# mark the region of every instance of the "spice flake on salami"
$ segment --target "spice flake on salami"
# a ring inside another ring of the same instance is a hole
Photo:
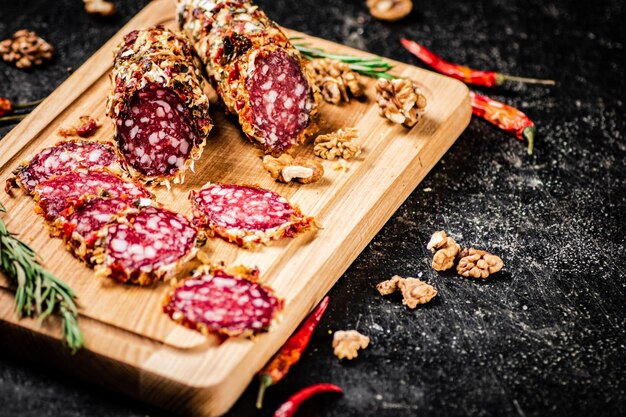
[[[165,296],[163,310],[173,321],[204,334],[219,334],[229,336],[251,336],[257,333],[269,330],[282,308],[283,301],[275,296],[272,289],[257,282],[258,270],[251,270],[241,267],[234,269],[215,268],[204,265],[197,269],[192,276],[179,282],[173,282],[172,287]]]
[[[117,149],[123,158],[124,166],[133,177],[147,183],[182,183],[187,169],[193,170],[193,162],[200,158],[212,125],[209,113],[209,100],[203,90],[203,79],[195,64],[191,48],[187,40],[181,35],[157,25],[157,27],[128,33],[116,52],[112,76],[112,88],[107,105],[107,114],[114,120]]]
[[[277,155],[302,142],[317,130],[316,121],[318,110],[318,93],[304,65],[300,54],[275,22],[269,19],[261,9],[250,1],[220,0],[178,0],[178,18],[181,29],[187,34],[204,64],[218,95],[231,113],[237,115],[243,131],[249,139],[262,145],[266,153]]]
[[[119,172],[120,162],[112,143],[106,143],[84,140],[71,140],[60,142],[53,146],[43,149],[28,161],[22,162],[18,168],[13,171],[14,178],[8,180],[18,185],[31,195],[34,191],[36,186],[54,176],[68,173],[79,169],[88,170],[106,168],[115,172]]]
[[[46,221],[52,228],[52,235],[59,234],[63,227],[66,215],[71,208],[87,200],[100,197],[133,199],[144,198],[149,198],[153,195],[141,185],[126,181],[111,172],[104,170],[86,172],[76,171],[54,177],[37,185],[34,191],[34,199],[37,204],[36,211],[44,217]]]
[[[226,184],[209,184],[198,191],[192,190],[189,197],[191,201],[193,214],[193,221],[199,227],[230,242],[246,247],[261,243],[266,244],[273,240],[294,236],[298,233],[309,230],[316,226],[313,218],[303,215],[298,207],[290,204],[288,200],[272,191],[255,186]]]
[[[121,215],[100,232],[102,239],[100,245],[94,252],[94,259],[97,263],[96,268],[96,276],[109,277],[121,282],[142,285],[149,285],[158,280],[166,278],[174,274],[181,265],[195,256],[198,233],[193,224],[182,215],[160,207],[147,207],[138,209],[131,209]]]

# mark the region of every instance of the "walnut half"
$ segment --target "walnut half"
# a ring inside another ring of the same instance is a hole
[[[396,275],[389,280],[381,282],[376,286],[381,295],[387,295],[392,293],[399,289],[401,290],[403,297],[403,304],[412,309],[416,308],[420,304],[424,304],[428,302],[437,295],[436,289],[432,286],[418,279],[409,277],[405,278]]]
[[[304,184],[316,182],[323,176],[324,172],[323,166],[319,162],[311,160],[295,160],[290,154],[283,154],[279,157],[274,157],[270,155],[263,156],[263,166],[270,174],[273,178],[280,182],[288,183],[294,181]]]
[[[111,2],[103,0],[83,0],[85,5],[85,9],[87,13],[94,15],[99,15],[105,17],[113,16],[116,12],[116,6]]]
[[[308,68],[315,84],[319,89],[325,101],[333,104],[337,104],[342,101],[350,102],[350,96],[359,97],[364,94],[364,89],[359,74],[351,69],[347,63],[334,59],[325,58],[321,59],[314,59],[308,63]]]
[[[359,145],[351,141],[359,137],[359,131],[355,128],[344,128],[337,131],[322,135],[317,136],[314,142],[314,154],[322,159],[333,160],[336,158],[345,159],[345,160],[356,157],[361,153],[361,149]]]
[[[338,331],[334,332],[332,345],[334,349],[334,353],[337,358],[350,360],[357,357],[359,349],[365,349],[369,344],[370,338],[361,334],[355,330],[349,330],[347,331]]]
[[[53,55],[53,47],[47,42],[41,38],[33,31],[23,29],[14,33],[12,38],[4,40],[0,42],[0,54],[3,60],[9,63],[13,63],[18,69],[25,69],[34,66],[41,65],[45,62],[51,60]]]
[[[408,79],[397,79],[389,80],[380,78],[376,84],[377,100],[379,108],[379,114],[395,123],[401,124],[407,127],[411,127],[415,125],[424,111],[427,103],[425,97],[421,92],[417,84]]]
[[[444,230],[434,233],[427,245],[427,249],[430,249],[434,254],[432,262],[432,267],[438,271],[443,271],[451,268],[454,266],[455,258],[460,251],[460,247],[453,238],[447,236]]]
[[[413,7],[413,3],[412,0],[367,0],[367,5],[373,17],[381,20],[390,21],[396,21],[405,17],[410,13]]]
[[[486,278],[491,274],[498,272],[504,265],[502,259],[495,255],[489,253],[485,251],[472,248],[466,248],[458,254],[459,262],[457,266],[457,273],[465,277],[482,278]]]

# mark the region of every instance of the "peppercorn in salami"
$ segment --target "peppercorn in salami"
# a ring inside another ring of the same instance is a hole
[[[271,191],[256,186],[224,184],[209,184],[199,191],[191,191],[190,198],[192,204],[193,220],[196,225],[207,230],[213,234],[244,247],[248,247],[254,244],[265,243],[286,237],[292,237],[300,232],[308,230],[314,227],[314,219],[302,214],[298,207],[292,205],[283,197]]]
[[[107,114],[115,121],[115,137],[119,153],[123,156],[125,166],[133,177],[149,183],[181,183],[188,168],[193,170],[193,163],[200,157],[212,125],[208,110],[209,100],[203,90],[202,78],[193,61],[193,57],[188,41],[180,35],[160,26],[128,33],[116,52],[112,77],[112,90],[107,103]]]
[[[103,230],[99,234],[102,239],[100,245],[94,252],[94,258],[97,264],[96,269],[96,275],[109,277],[123,283],[129,283],[141,285],[148,285],[156,281],[167,277],[176,272],[178,267],[195,256],[198,232],[196,228],[182,215],[160,207],[147,207],[138,209],[131,209],[119,216]]]
[[[267,153],[279,154],[299,143],[316,131],[315,120],[317,109],[317,94],[302,62],[301,56],[275,22],[269,19],[262,10],[249,1],[221,0],[178,0],[180,26],[191,40],[204,64],[218,94],[230,112],[237,115],[243,131],[250,140],[259,142]]]
[[[165,297],[163,311],[173,320],[187,327],[205,333],[215,333],[230,336],[249,336],[256,333],[268,330],[278,313],[282,308],[282,301],[275,296],[270,288],[257,282],[258,270],[250,270],[240,267],[235,270],[202,266],[195,271],[194,275],[174,285]]]

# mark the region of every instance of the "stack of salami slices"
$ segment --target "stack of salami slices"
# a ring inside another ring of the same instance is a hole
[[[42,215],[50,230],[51,236],[62,237],[71,253],[91,266],[95,265],[100,275],[111,277],[121,282],[146,285],[169,275],[183,262],[195,254],[197,230],[186,218],[159,206],[152,200],[153,196],[142,184],[122,178],[119,168],[121,163],[116,154],[112,144],[82,140],[61,142],[52,147],[44,149],[30,160],[23,163],[14,171],[14,176],[9,183],[19,186],[35,198],[36,212]]]

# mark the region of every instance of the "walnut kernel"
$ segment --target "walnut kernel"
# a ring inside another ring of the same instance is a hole
[[[367,5],[373,17],[381,20],[390,21],[396,21],[405,17],[410,13],[413,7],[413,3],[412,0],[367,0]]]
[[[85,9],[87,13],[94,15],[96,14],[105,17],[113,16],[116,12],[116,6],[112,3],[108,1],[102,0],[83,0],[85,5]]]
[[[416,83],[408,79],[397,79],[389,80],[380,78],[376,84],[377,100],[379,108],[379,114],[395,123],[402,124],[406,127],[412,127],[417,123],[426,106],[426,99],[419,88]]]
[[[495,255],[489,253],[485,251],[472,248],[466,248],[458,254],[459,262],[457,266],[457,272],[464,277],[482,278],[486,278],[491,274],[498,272],[504,265],[502,259]]]
[[[288,183],[292,181],[296,181],[304,184],[316,182],[323,176],[324,172],[323,166],[319,162],[312,160],[295,160],[290,154],[283,154],[279,157],[275,157],[268,155],[264,156],[263,161],[263,166],[270,174],[273,178],[280,182]]]
[[[347,331],[338,331],[334,332],[332,345],[334,349],[334,353],[337,358],[350,360],[358,356],[358,349],[365,349],[369,344],[370,338],[361,334],[355,330],[349,330]]]
[[[403,279],[403,278],[395,274],[391,279],[384,281],[380,282],[376,287],[381,295],[387,295],[391,294],[397,290],[399,281]]]
[[[325,58],[321,59],[315,59],[309,62],[308,67],[314,83],[320,90],[325,101],[333,104],[337,104],[342,101],[350,102],[350,94],[354,97],[359,97],[364,94],[364,90],[361,81],[360,75],[351,69],[348,64],[334,59]]]
[[[3,60],[9,63],[13,63],[18,68],[23,69],[38,65],[42,65],[44,62],[52,59],[53,51],[53,47],[34,32],[23,29],[14,33],[12,38],[4,40],[0,42],[0,54]]]
[[[329,160],[334,160],[335,158],[350,159],[358,156],[361,152],[360,146],[352,142],[352,139],[358,138],[360,132],[355,128],[346,128],[323,135],[317,136],[314,142],[314,154],[321,158]]]
[[[460,247],[453,238],[447,236],[444,230],[438,231],[433,234],[427,246],[434,254],[432,262],[432,267],[438,271],[443,271],[453,267],[457,255],[460,251]]]
[[[403,299],[403,304],[412,309],[416,308],[420,304],[424,304],[428,302],[437,295],[436,289],[432,286],[418,279],[412,278],[404,278],[398,282],[398,288],[402,291]]]

